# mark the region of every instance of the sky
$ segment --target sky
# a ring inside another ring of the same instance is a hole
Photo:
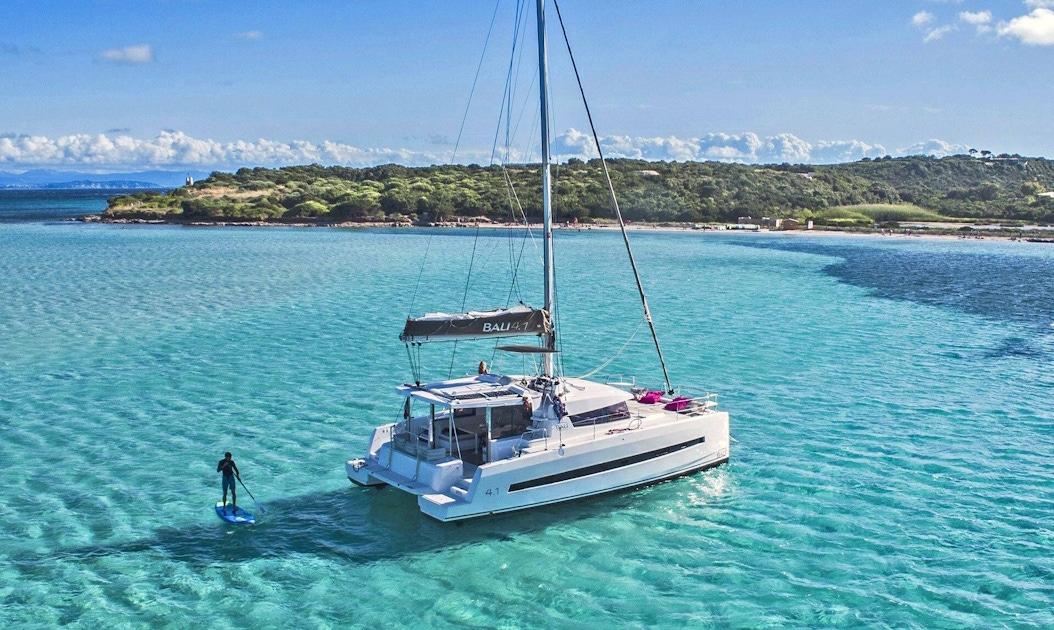
[[[528,2],[529,22],[512,58],[517,0],[303,0],[296,2],[261,0],[4,0],[0,5],[0,170],[12,172],[41,168],[102,172],[150,169],[219,169],[313,163],[359,166],[393,162],[410,165],[492,162],[495,145],[504,146],[503,111],[515,159],[537,159],[537,109],[533,2]],[[561,10],[606,156],[653,159],[825,163],[888,155],[960,153],[972,149],[1054,158],[1054,0],[841,0],[837,1],[563,0]],[[592,156],[591,141],[551,2],[549,6],[554,155],[560,159]],[[501,106],[510,65],[513,69],[512,108]]]

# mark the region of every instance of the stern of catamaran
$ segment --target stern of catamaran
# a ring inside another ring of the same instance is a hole
[[[471,478],[477,466],[509,456],[507,438],[518,437],[533,430],[535,410],[544,406],[544,395],[531,388],[531,381],[525,377],[482,374],[421,385],[402,385],[396,390],[404,399],[401,420],[375,428],[365,458],[347,462],[348,479],[359,485],[394,485],[415,495],[430,491],[445,491],[460,481]]]

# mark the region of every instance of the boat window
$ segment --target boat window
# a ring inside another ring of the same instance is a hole
[[[580,426],[598,424],[627,419],[631,416],[626,402],[619,402],[619,403],[605,407],[570,416],[573,426]]]
[[[515,406],[495,407],[491,408],[491,436],[494,440],[503,438],[522,435],[527,429],[531,422],[529,413],[520,404]]]

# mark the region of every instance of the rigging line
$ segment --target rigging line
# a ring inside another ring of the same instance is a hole
[[[605,369],[613,362],[617,359],[633,340],[639,331],[641,327],[646,321],[642,318],[634,331],[623,345],[612,357],[590,372],[580,376],[577,378],[585,379],[590,377]]]
[[[518,298],[522,301],[522,295],[519,290],[518,281],[518,274],[520,266],[528,237],[534,242],[533,235],[526,217],[507,171],[503,166],[503,172],[505,175],[508,188],[516,207],[512,210],[519,209],[521,215],[526,229],[520,249],[520,251],[513,266],[513,274],[512,283],[507,301],[507,305],[511,302],[512,294],[515,290]],[[536,242],[535,246],[537,250]]]
[[[518,277],[517,259],[515,248],[515,231],[511,229],[507,229],[508,259],[508,268],[510,277],[509,290],[506,303],[506,308],[511,302],[514,291],[519,296],[517,283]],[[506,193],[508,198],[509,210],[509,219],[506,223],[510,226],[516,218],[515,213],[515,207],[513,197],[514,192],[509,184],[507,172],[503,165],[502,169],[503,177],[503,181],[506,185]]]
[[[512,139],[512,116],[515,99],[515,95],[523,59],[523,48],[521,45],[518,49],[514,47],[510,58],[509,72],[507,82],[508,98],[507,107],[505,111],[505,140],[503,161],[507,163],[510,158]],[[528,3],[524,1],[521,5],[521,10],[517,17],[516,41],[514,43],[523,41],[528,24],[527,16],[528,8]]]
[[[481,228],[479,223],[477,221],[476,231],[471,254],[469,268],[467,273],[461,308],[463,312],[467,301],[467,295],[469,291],[476,253]]]
[[[452,371],[454,366],[456,355],[458,340],[455,340],[453,344],[453,348],[451,356],[451,360],[450,365],[448,369],[448,379],[452,378]]]
[[[561,304],[559,294],[560,287],[559,278],[559,267],[556,263],[557,250],[555,235],[550,245],[553,258],[552,281],[554,294],[553,299],[554,313],[550,313],[554,320],[552,336],[555,349],[563,351],[562,336],[558,334],[562,329],[561,310],[557,305]],[[564,375],[563,357],[562,352],[556,355],[556,374],[562,376]],[[552,213],[555,216],[558,205],[553,204]],[[560,173],[559,164],[556,168],[557,175]]]
[[[459,131],[451,157],[449,162],[454,163],[463,133],[481,70],[492,33],[500,5],[500,1],[495,3],[495,7],[483,48],[472,85]]]
[[[642,304],[645,319],[649,326],[657,352],[664,376],[667,392],[672,394],[673,390],[645,294],[629,241],[627,232],[623,218],[621,214],[611,178],[604,158],[580,77],[573,55],[558,3],[553,0],[554,5],[582,99],[584,107],[607,184],[610,192],[613,205],[627,251]]]
[[[481,227],[477,221],[476,231],[471,254],[468,272],[466,276],[466,280],[461,308],[461,311],[464,312],[467,301],[467,296],[469,291],[472,274]],[[448,378],[452,378],[452,371],[455,363],[458,341],[455,339],[451,355],[451,362],[448,371]]]
[[[432,238],[435,235],[431,232],[427,241],[426,242],[426,248],[423,256],[419,273],[415,286],[407,316],[409,319],[412,315],[413,307],[415,303],[416,297],[425,268],[427,257],[429,251]]]
[[[411,368],[412,375],[414,376],[415,384],[420,385],[420,375],[418,367],[415,363],[413,353],[410,346],[410,343],[406,343],[406,347],[408,358]]]
[[[563,351],[562,338],[558,333],[562,328],[560,313],[560,308],[553,308],[555,312],[550,314],[553,319],[553,329],[552,336],[555,350]],[[558,267],[555,263],[556,250],[553,246],[554,265],[553,263],[553,288],[554,296],[553,303],[554,307],[560,303],[559,298],[559,287],[557,271]],[[555,356],[556,364],[555,371],[557,376],[564,376],[564,368],[562,360],[562,352]]]
[[[518,115],[516,125],[512,131],[512,135],[509,141],[508,153],[511,157],[511,146],[512,138],[516,137],[524,116],[527,106],[533,101],[532,94],[528,93],[525,96]],[[532,125],[527,136],[530,142],[523,156],[522,162],[527,163],[533,150],[533,144],[536,137],[535,130],[538,123],[537,116],[531,116]],[[536,68],[530,82],[533,83],[537,77],[538,72]],[[535,111],[537,111],[538,104],[535,103]],[[510,103],[510,109],[513,104]]]
[[[519,81],[517,80],[512,83],[512,92],[510,92],[509,109],[507,114],[506,131],[506,161],[508,161],[512,147],[512,142],[519,127],[519,119],[514,129],[512,126],[512,110],[515,97],[515,89],[519,85]],[[518,77],[522,75],[521,69],[523,64],[525,48],[521,45],[516,62],[515,76]],[[523,22],[524,28],[523,33],[524,41],[526,41],[526,34],[529,23],[527,16],[529,3],[524,2]],[[529,99],[530,95],[529,91],[524,100]]]
[[[507,108],[511,108],[512,78],[516,55],[517,44],[520,39],[520,33],[521,23],[525,22],[523,15],[525,5],[522,0],[518,0],[515,15],[512,43],[505,85],[503,89],[501,106],[498,113],[498,117],[490,160],[491,165],[495,163],[499,140],[501,133],[503,119],[506,115]]]

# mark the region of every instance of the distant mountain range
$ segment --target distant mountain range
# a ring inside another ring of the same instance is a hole
[[[184,185],[188,175],[197,180],[206,178],[210,173],[202,171],[185,172],[163,171],[147,171],[124,173],[91,173],[42,169],[37,169],[19,173],[0,172],[0,189],[161,189],[172,188]]]

